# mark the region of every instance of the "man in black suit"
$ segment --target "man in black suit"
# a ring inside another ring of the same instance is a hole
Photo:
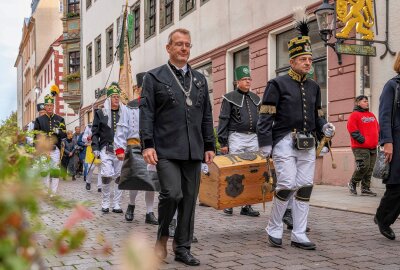
[[[200,261],[192,256],[190,249],[193,235],[195,207],[199,187],[201,162],[204,158],[206,163],[211,163],[215,154],[215,140],[213,132],[213,126],[212,111],[205,77],[190,67],[187,63],[190,55],[191,42],[190,33],[187,29],[176,29],[170,33],[166,47],[169,57],[168,63],[149,71],[145,76],[142,95],[144,103],[140,108],[140,134],[144,160],[149,164],[156,165],[161,188],[159,199],[158,214],[159,226],[156,245],[156,254],[163,260],[167,255],[166,246],[169,234],[169,225],[177,208],[178,214],[176,231],[173,242],[173,247],[175,254],[175,260],[180,261],[188,265],[199,265]]]

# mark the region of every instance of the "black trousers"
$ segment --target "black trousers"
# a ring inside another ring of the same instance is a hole
[[[200,177],[201,161],[174,160],[160,159],[157,165],[157,169],[161,190],[159,194],[158,217],[159,225],[157,239],[161,239],[161,237],[169,235],[169,225],[175,213],[178,208],[177,225],[174,238],[176,246],[176,253],[180,253],[186,250],[190,250],[194,227],[195,207],[199,189]]]
[[[384,195],[381,200],[378,208],[376,214],[377,219],[381,222],[381,224],[385,226],[389,226],[393,224],[400,215],[400,185],[394,184],[387,184],[386,189]]]

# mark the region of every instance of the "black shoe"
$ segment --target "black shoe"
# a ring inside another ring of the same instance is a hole
[[[287,208],[284,214],[282,219],[283,223],[287,225],[287,227],[289,230],[293,229],[293,222],[292,213],[291,209]]]
[[[102,208],[102,212],[104,213],[108,213],[109,212],[109,208]]]
[[[227,208],[223,210],[224,213],[228,215],[232,215],[233,213],[233,208]]]
[[[198,243],[198,240],[196,236],[193,236],[192,239],[192,243]]]
[[[75,181],[76,179],[75,175],[72,176],[72,181]]]
[[[357,195],[356,184],[350,181],[348,184],[348,186],[350,194],[355,195]]]
[[[99,187],[97,191],[99,192],[102,192],[102,189],[100,188]]]
[[[291,246],[306,250],[314,250],[316,249],[316,245],[312,242],[300,243],[292,241],[291,244]]]
[[[382,235],[391,240],[395,240],[395,235],[394,231],[389,227],[391,226],[385,226],[381,224],[378,220],[376,216],[374,216],[374,221],[376,225],[377,223],[380,232]]]
[[[276,247],[281,248],[282,246],[282,239],[280,238],[276,238],[269,235],[268,236],[268,240],[269,244],[273,247]]]
[[[241,215],[245,215],[253,217],[257,217],[261,214],[259,212],[254,210],[251,205],[247,205],[243,207],[242,208],[240,214]]]
[[[177,220],[176,222],[176,219],[172,219],[171,223],[169,225],[169,237],[173,238],[175,234],[176,224]]]
[[[125,216],[125,220],[128,221],[132,221],[134,217],[134,213],[135,205],[131,205],[129,204],[126,211]]]
[[[200,261],[193,256],[189,251],[185,251],[187,252],[180,253],[176,253],[175,256],[175,261],[179,261],[182,262],[187,265],[192,266],[196,266],[200,265]]]
[[[154,225],[158,225],[158,223],[157,219],[154,214],[155,213],[151,212],[146,214],[145,223]]]
[[[121,209],[113,209],[112,212],[115,213],[123,213],[123,210]]]
[[[84,176],[83,181],[86,182],[86,176]]]
[[[86,190],[90,190],[91,188],[91,184],[90,183],[86,183]]]
[[[361,195],[364,196],[369,196],[373,197],[377,196],[377,193],[373,192],[368,188],[362,188],[361,191]]]

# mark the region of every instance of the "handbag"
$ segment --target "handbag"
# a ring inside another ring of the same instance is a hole
[[[154,191],[159,191],[160,187],[157,172],[149,171],[147,169],[147,165],[142,156],[140,147],[132,146],[128,146],[126,152],[125,159],[122,166],[118,188],[122,190],[131,190]]]
[[[373,177],[384,180],[388,178],[390,170],[390,163],[386,162],[386,160],[383,149],[382,147],[378,147],[378,151],[377,156],[373,170],[373,174],[372,172]]]

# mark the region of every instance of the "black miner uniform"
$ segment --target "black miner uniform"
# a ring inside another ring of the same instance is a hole
[[[43,115],[36,118],[34,126],[34,130],[36,130],[43,131],[46,135],[51,136],[56,139],[55,145],[60,151],[61,147],[61,143],[62,139],[66,137],[65,128],[65,123],[64,118],[56,114],[52,114],[50,117],[47,113]],[[58,134],[54,133],[55,128],[59,130]]]
[[[218,140],[221,147],[229,146],[230,151],[241,146],[230,145],[228,138],[234,132],[248,134],[255,134],[258,120],[258,107],[261,101],[259,96],[250,91],[244,92],[238,89],[224,95],[219,118],[218,135]]]

